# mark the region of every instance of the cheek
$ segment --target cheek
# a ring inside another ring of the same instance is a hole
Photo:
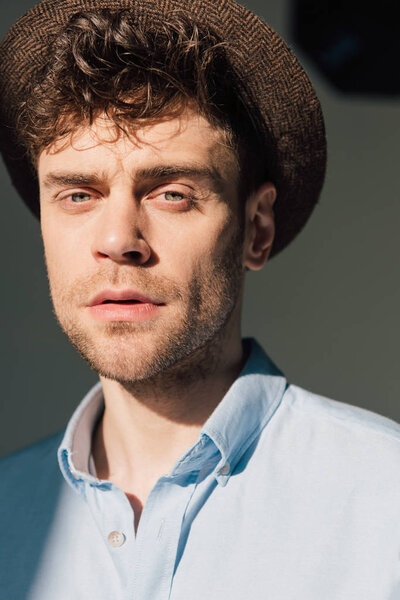
[[[161,223],[153,222],[148,231],[148,241],[160,262],[160,268],[175,272],[178,279],[187,279],[188,275],[194,272],[204,271],[211,268],[216,258],[222,254],[236,227],[236,221],[223,204],[211,215],[195,215],[193,221],[189,215],[187,219],[182,219],[176,223],[171,223],[166,219]]]
[[[219,241],[218,234],[211,237],[209,232],[201,237],[192,235],[185,239],[185,236],[181,236],[177,239],[169,243],[167,242],[159,249],[160,271],[166,275],[170,275],[172,279],[183,284],[188,282],[202,274],[206,274],[212,270],[215,259],[218,253]]]
[[[63,231],[62,234],[58,229],[42,224],[42,237],[48,274],[51,286],[55,286],[59,287],[63,285],[68,286],[69,282],[77,278],[82,271],[84,263],[84,253],[81,248],[76,237]]]

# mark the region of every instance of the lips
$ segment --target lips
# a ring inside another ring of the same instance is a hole
[[[160,305],[164,304],[155,298],[147,296],[135,290],[126,289],[128,290],[104,290],[92,298],[89,304],[92,308],[94,306],[110,304],[122,305],[147,304]]]
[[[87,308],[89,314],[91,318],[98,322],[134,322],[138,323],[158,318],[165,305],[160,299],[148,296],[138,291],[129,289],[119,290],[104,290],[92,298]]]

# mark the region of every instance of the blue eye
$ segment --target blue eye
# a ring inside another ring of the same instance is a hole
[[[81,203],[91,199],[91,198],[90,194],[82,192],[78,192],[77,193],[73,193],[70,197],[73,203]]]
[[[172,191],[168,191],[164,193],[165,199],[172,202],[175,202],[183,200],[185,198],[184,194]]]

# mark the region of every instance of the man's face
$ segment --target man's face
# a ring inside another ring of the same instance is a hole
[[[204,118],[187,111],[181,118],[143,128],[137,137],[122,136],[117,140],[109,121],[99,118],[91,128],[82,128],[68,145],[53,146],[40,154],[38,167],[41,195],[41,221],[47,267],[55,313],[63,329],[90,365],[103,376],[125,383],[148,379],[186,360],[200,348],[212,344],[237,316],[243,279],[241,218],[237,193],[237,167],[232,151],[225,146],[223,133],[212,128]]]

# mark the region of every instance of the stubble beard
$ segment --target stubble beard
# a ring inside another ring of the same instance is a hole
[[[243,240],[243,230],[239,228],[234,233],[224,251],[215,261],[211,272],[199,268],[190,283],[190,288],[183,292],[173,282],[150,275],[145,267],[135,267],[107,276],[103,273],[74,285],[68,292],[61,292],[50,285],[55,315],[63,331],[88,365],[101,376],[118,382],[132,391],[138,391],[151,386],[164,389],[175,386],[177,382],[184,385],[205,377],[217,369],[230,320],[240,300],[243,281],[243,269],[241,261]],[[186,308],[177,325],[172,325],[157,336],[157,319],[139,323],[125,322],[110,322],[101,324],[101,339],[106,340],[105,344],[98,344],[95,337],[88,329],[79,323],[70,308],[76,301],[78,288],[83,299],[98,282],[103,284],[103,289],[109,285],[133,287],[152,295],[175,300],[178,305]],[[148,348],[145,339],[148,334],[156,338],[157,346]],[[128,349],[138,345],[133,361],[129,351],[123,352],[128,339]]]

